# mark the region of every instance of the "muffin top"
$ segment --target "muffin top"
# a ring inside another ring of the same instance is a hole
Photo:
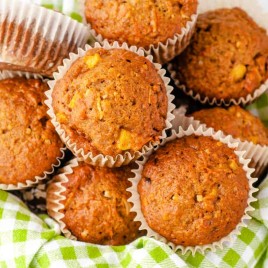
[[[84,163],[80,162],[78,167],[73,168],[73,173],[67,175],[68,179],[68,183],[62,183],[67,190],[61,194],[67,198],[62,201],[64,209],[60,211],[64,214],[63,222],[65,223],[68,230],[81,241],[105,245],[124,245],[136,239],[142,233],[138,230],[140,223],[133,221],[136,213],[130,212],[131,204],[126,200],[131,196],[125,189],[131,185],[127,179],[133,176],[129,167],[109,169],[91,166]]]
[[[235,138],[238,138],[242,141],[250,141],[255,144],[268,145],[268,131],[266,127],[262,123],[259,118],[255,117],[249,112],[245,110],[239,106],[232,106],[227,109],[217,107],[209,109],[203,109],[193,113],[192,115],[194,119],[198,120],[202,123],[204,123],[209,127],[213,127],[216,131],[221,130],[227,135],[231,135]]]
[[[35,176],[42,176],[44,171],[50,171],[53,164],[58,163],[56,158],[62,155],[60,149],[63,145],[57,134],[46,113],[47,107],[44,103],[45,95],[44,93],[48,88],[47,84],[39,80],[34,79],[16,78],[0,80],[0,153],[0,183],[7,184],[12,184],[23,183],[27,180],[34,180]]]
[[[155,231],[176,245],[191,246],[210,244],[221,239],[230,233],[240,221],[247,206],[247,202],[249,190],[249,184],[246,175],[233,150],[226,145],[209,137],[192,135],[175,140],[166,144],[149,157],[148,161],[145,163],[141,179],[138,185],[138,191],[140,195],[141,205],[142,212],[149,226]]]
[[[133,152],[140,150],[142,146],[151,141],[158,141],[163,129],[165,128],[165,121],[167,113],[167,95],[164,83],[153,64],[147,59],[132,52],[122,49],[116,49],[106,50],[102,48],[88,50],[85,56],[80,58],[74,62],[62,79],[58,80],[54,88],[52,96],[54,110],[57,120],[73,142],[75,142],[78,148],[83,148],[86,153],[91,151],[94,155],[100,153],[107,155],[115,156],[126,151]]]
[[[174,67],[178,72],[178,77],[182,84],[186,85],[187,89],[192,90],[195,94],[199,93],[201,97],[205,97],[228,100],[233,99],[238,99],[254,92],[268,77],[268,69],[267,65],[268,53],[268,39],[265,30],[261,28],[242,10],[237,7],[232,9],[220,9],[199,15],[197,22],[197,30],[189,47],[179,56],[174,61]]]
[[[93,0],[85,0],[85,14],[87,21],[96,32],[110,41],[118,41],[121,43],[126,42],[130,45],[134,45],[148,48],[151,44],[156,45],[160,42],[165,42],[168,38],[172,38],[176,33],[180,34],[182,28],[186,26],[187,21],[191,21],[191,15],[197,12],[197,0],[173,0],[141,1],[132,0],[124,1],[119,1],[115,0],[111,1]]]

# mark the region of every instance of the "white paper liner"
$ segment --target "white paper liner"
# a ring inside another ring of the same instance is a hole
[[[180,34],[175,34],[173,38],[169,38],[165,43],[160,43],[156,46],[152,45],[150,45],[149,49],[145,49],[146,54],[148,55],[152,55],[154,59],[154,61],[160,63],[160,64],[164,64],[170,61],[176,56],[180,54],[189,44],[192,37],[195,31],[195,29],[197,18],[197,14],[195,14],[191,16],[191,20],[187,22],[185,27],[183,28],[182,29]]]
[[[76,52],[78,47],[85,45],[90,35],[88,27],[78,22],[63,14],[32,4],[26,3],[16,0],[0,0],[0,7],[0,63],[1,68],[13,70],[27,71],[52,76],[52,72],[55,71],[58,65],[62,64],[62,60],[71,52]],[[14,26],[10,24],[14,22]]]
[[[242,97],[236,100],[236,99],[225,100],[223,99],[218,99],[214,98],[210,99],[207,97],[203,97],[199,94],[194,93],[193,90],[188,90],[185,85],[180,84],[179,80],[177,76],[176,72],[171,63],[169,63],[167,68],[170,73],[172,79],[177,87],[181,90],[186,94],[191,97],[195,100],[198,101],[203,104],[215,105],[220,106],[225,105],[223,106],[237,105],[241,105],[246,106],[244,105],[249,104],[252,102],[261,95],[268,89],[268,79],[257,89],[251,94],[247,95],[246,97]]]
[[[0,182],[0,189],[3,190],[19,190],[31,187],[35,185],[41,181],[47,179],[49,175],[53,174],[55,169],[56,168],[60,166],[62,159],[64,159],[65,155],[66,147],[60,148],[61,154],[62,155],[56,158],[57,163],[51,165],[51,169],[47,171],[44,171],[42,175],[41,176],[37,176],[32,180],[27,180],[23,183],[19,182],[18,184],[1,184]],[[24,72],[14,71],[16,72],[10,71],[3,71],[1,72],[0,73],[0,80],[17,77],[24,77],[28,79],[34,78],[35,79],[40,79],[44,82],[47,82],[47,79],[41,78],[43,77],[37,74],[33,74],[28,72]]]
[[[164,64],[168,62],[183,51],[187,47],[190,42],[190,40],[195,31],[195,27],[197,19],[197,14],[193,14],[190,19],[182,29],[180,34],[175,34],[172,38],[168,38],[165,42],[152,45],[150,45],[148,49],[144,49],[147,56],[148,55],[152,55],[154,61],[160,64]],[[97,34],[96,32],[87,21],[85,17],[84,4],[85,0],[78,0],[79,8],[79,12],[83,18],[83,22],[89,26],[92,35],[100,44],[104,41],[110,42],[104,38],[101,34]]]
[[[83,160],[93,165],[101,166],[116,167],[126,165],[132,161],[136,160],[142,155],[143,155],[153,147],[156,143],[151,142],[148,144],[143,146],[141,150],[138,151],[133,154],[126,152],[123,154],[119,154],[114,157],[107,155],[99,154],[95,156],[90,152],[86,154],[82,148],[78,148],[75,142],[72,142],[60,125],[57,121],[53,110],[52,103],[52,95],[53,89],[57,81],[62,78],[75,60],[79,58],[84,56],[88,50],[93,48],[98,48],[113,49],[113,48],[129,50],[139,55],[140,56],[144,56],[144,51],[141,49],[134,46],[128,47],[126,43],[119,45],[118,42],[114,42],[112,45],[105,41],[104,40],[103,45],[97,43],[92,47],[86,44],[85,50],[78,48],[78,54],[70,53],[70,59],[65,59],[63,63],[64,65],[59,67],[58,73],[54,73],[54,80],[48,82],[50,89],[46,94],[48,98],[45,102],[49,108],[48,113],[51,118],[56,130],[60,136],[62,140],[66,145],[73,153],[73,154],[79,158],[79,160]],[[166,125],[166,128],[162,130],[162,134],[159,138],[161,140],[166,138],[166,130],[172,127],[171,122],[174,118],[172,112],[175,106],[172,101],[175,97],[171,94],[173,87],[169,85],[170,79],[165,76],[166,71],[163,69],[161,69],[161,64],[153,63],[152,56],[146,56],[147,59],[154,64],[165,85],[166,90],[168,99],[168,104],[167,117],[165,121]]]
[[[259,176],[260,176],[262,172],[268,165],[268,146],[265,145],[255,144],[253,142],[247,141],[242,141],[238,138],[234,138],[232,135],[228,135],[224,134],[225,133],[221,131],[222,133],[222,137],[229,137],[231,142],[234,143],[238,143],[238,150],[241,151],[245,151],[245,153],[244,157],[252,160],[249,166],[255,169],[254,176],[258,177]],[[175,118],[172,122],[172,129],[176,130],[177,132],[180,126],[184,129],[187,129],[191,124],[195,130],[196,129],[201,126],[202,126],[203,131],[205,131],[210,128],[205,124],[199,121],[200,120],[195,120],[194,117],[186,117],[185,115],[181,114],[175,114]],[[217,132],[212,127],[214,135]]]
[[[265,29],[268,35],[268,14],[258,3],[258,1],[246,0],[199,0],[198,14],[204,13],[208,11],[217,9],[222,8],[229,8],[238,7],[248,13],[257,24]],[[224,105],[224,106],[237,105],[245,105],[250,103],[262,94],[268,89],[268,79],[258,88],[251,94],[247,95],[246,97],[242,97],[238,99],[234,99],[226,100],[222,99],[210,98],[205,96],[201,96],[200,94],[193,92],[193,90],[187,89],[185,85],[181,84],[177,76],[175,67],[173,67],[172,63],[168,63],[168,71],[170,72],[172,80],[173,80],[177,87],[189,96],[203,104],[207,103],[211,105],[215,105],[219,106]]]
[[[248,167],[250,160],[244,158],[245,151],[234,151],[243,167],[244,170],[249,181],[249,185],[250,189],[247,203],[248,205],[243,216],[242,217],[240,222],[232,232],[218,241],[214,242],[210,244],[198,246],[186,246],[176,245],[168,240],[164,237],[152,230],[147,223],[142,213],[140,201],[140,196],[137,189],[138,184],[140,180],[144,165],[153,151],[153,149],[143,157],[143,160],[137,161],[135,162],[139,165],[138,169],[131,170],[135,173],[135,178],[130,178],[129,180],[132,184],[131,188],[126,189],[133,195],[127,200],[135,205],[130,209],[137,214],[134,220],[141,222],[140,230],[147,229],[147,236],[152,237],[169,245],[174,251],[181,250],[182,254],[185,254],[190,251],[193,254],[200,251],[203,255],[206,250],[210,250],[214,252],[218,249],[222,249],[226,246],[233,242],[236,237],[241,233],[240,229],[247,226],[248,220],[252,218],[248,213],[255,210],[251,205],[251,203],[257,200],[252,195],[259,190],[253,187],[253,183],[258,180],[250,175],[254,172],[254,169]],[[223,137],[221,132],[219,131],[215,133],[211,128],[204,131],[201,125],[198,129],[194,129],[192,125],[184,130],[181,126],[178,132],[172,131],[172,135],[163,141],[161,145],[163,145],[167,142],[185,136],[189,136],[194,134],[200,136],[208,136],[220,141],[225,144],[230,148],[236,148],[238,145],[238,143],[232,143],[230,136]]]
[[[188,106],[187,105],[183,105],[178,108],[174,109],[173,112],[172,112],[175,118],[173,119],[171,123],[172,125],[172,129],[176,130],[177,129],[179,128],[180,124],[180,122],[176,119],[180,116],[185,116],[185,115],[187,111]]]
[[[61,194],[66,191],[66,188],[61,184],[68,182],[68,179],[66,175],[74,173],[73,172],[73,168],[78,166],[78,162],[76,158],[75,158],[71,160],[64,167],[59,170],[59,174],[53,177],[53,179],[49,184],[47,192],[47,208],[48,214],[58,222],[60,227],[61,231],[64,235],[66,237],[73,240],[77,240],[77,238],[66,228],[66,224],[61,220],[64,218],[64,214],[58,211],[65,208],[61,201],[66,199],[67,198]]]
[[[48,80],[43,78],[41,75],[33,73],[28,72],[14,71],[6,70],[2,70],[4,71],[0,71],[0,80],[11,78],[18,77],[23,77],[27,79],[41,79],[43,81],[47,82]]]
[[[20,190],[21,196],[22,201],[31,209],[29,210],[39,213],[45,213],[47,212],[46,207],[46,191],[47,181],[45,180],[43,181],[42,181],[33,187],[32,188]]]

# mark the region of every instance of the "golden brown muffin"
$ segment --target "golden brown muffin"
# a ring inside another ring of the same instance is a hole
[[[137,1],[133,0],[123,1],[119,1],[85,0],[85,14],[87,21],[96,32],[97,34],[101,34],[103,38],[113,41],[126,42],[130,45],[134,45],[148,48],[151,44],[156,45],[160,42],[165,42],[168,38],[172,38],[176,34],[180,34],[182,28],[186,26],[187,21],[191,21],[191,15],[197,12],[197,0],[177,0]]]
[[[138,191],[140,195],[141,205],[142,212],[149,226],[155,231],[176,245],[191,246],[210,244],[228,235],[237,225],[240,221],[247,206],[247,202],[249,191],[249,184],[246,175],[233,150],[229,148],[224,144],[209,137],[191,135],[187,137],[180,138],[168,143],[151,155],[145,164],[142,173],[142,177],[138,185]]]
[[[228,100],[241,98],[253,93],[268,77],[268,70],[267,66],[268,58],[268,39],[265,30],[261,28],[242,10],[237,7],[232,9],[221,9],[204,13],[198,17],[196,34],[194,36],[190,46],[180,55],[175,59],[173,68],[178,71],[178,77],[181,83],[186,85],[188,90],[192,90],[195,94],[199,93],[203,98],[205,97]]]
[[[264,145],[268,145],[268,132],[266,128],[262,123],[259,118],[255,117],[249,112],[245,110],[239,106],[233,106],[227,109],[217,107],[210,109],[203,109],[192,114],[195,120],[196,119],[210,127],[214,128],[216,131],[221,130],[227,135],[231,135],[235,138],[238,138],[242,141],[250,141],[256,144]]]
[[[153,64],[147,59],[132,52],[122,49],[115,49],[107,50],[100,48],[88,50],[85,56],[80,58],[74,62],[63,78],[57,81],[52,94],[52,103],[57,120],[70,138],[72,142],[75,142],[78,148],[83,148],[85,152],[115,156],[126,151],[133,152],[140,150],[142,146],[151,141],[158,141],[163,129],[165,128],[165,121],[167,113],[167,95],[164,83]]]
[[[62,221],[66,224],[66,228],[81,241],[105,245],[123,245],[132,241],[138,237],[143,233],[138,230],[140,223],[133,221],[136,213],[130,212],[131,204],[126,200],[131,196],[126,190],[131,184],[128,180],[129,177],[133,177],[129,167],[109,169],[91,166],[84,163],[80,162],[78,167],[73,168],[73,173],[66,175],[68,178],[68,182],[61,184],[67,189],[60,194],[67,198],[61,201],[64,207],[61,211],[64,215]],[[48,197],[53,195],[52,188],[48,187]]]
[[[42,176],[44,171],[51,171],[52,165],[58,163],[57,158],[62,155],[60,149],[63,145],[48,117],[47,113],[47,108],[44,103],[45,97],[44,93],[48,88],[47,84],[39,80],[34,79],[14,78],[0,81],[0,164],[0,183],[5,184],[13,184],[24,183],[28,180],[34,180],[36,176]]]

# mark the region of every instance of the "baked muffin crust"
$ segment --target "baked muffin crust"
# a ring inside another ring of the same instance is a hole
[[[241,98],[253,93],[268,77],[268,38],[265,30],[261,28],[242,10],[238,8],[231,9],[220,9],[199,15],[197,22],[197,30],[188,48],[174,60],[174,69],[178,71],[178,77],[181,83],[186,85],[187,89],[192,90],[195,94],[199,93],[203,98],[205,97],[228,100]]]
[[[208,244],[219,240],[229,234],[236,226],[240,221],[247,206],[249,187],[248,179],[234,152],[224,144],[209,137],[192,135],[178,139],[168,143],[151,155],[145,164],[142,173],[142,177],[138,185],[138,191],[140,195],[141,206],[142,212],[149,226],[154,230],[175,244],[185,246],[192,246]]]
[[[56,158],[62,155],[60,149],[63,145],[46,113],[48,107],[44,104],[45,96],[44,92],[49,89],[47,84],[39,80],[33,79],[13,78],[0,81],[0,164],[0,183],[7,184],[11,184],[24,183],[28,180],[34,180],[35,176],[42,176],[44,171],[50,171],[53,164],[59,163]]]
[[[165,123],[167,112],[167,95],[164,83],[154,66],[149,60],[134,53],[123,49],[115,49],[107,50],[100,48],[88,50],[85,56],[80,58],[74,62],[63,78],[57,81],[52,94],[52,104],[57,120],[70,138],[71,141],[76,143],[78,148],[83,148],[85,153],[91,152],[95,155],[100,153],[107,155],[115,156],[126,151],[133,152],[140,150],[142,146],[151,141],[158,141],[160,135],[165,127]]]
[[[238,138],[242,141],[250,141],[256,144],[264,145],[268,145],[268,131],[266,127],[262,123],[259,118],[255,117],[249,112],[245,110],[239,106],[232,106],[227,109],[217,107],[209,109],[203,109],[193,113],[192,116],[196,119],[210,127],[214,128],[216,131],[221,130],[226,134],[232,135],[234,138]]]
[[[62,220],[66,225],[67,229],[81,241],[105,245],[123,245],[129,243],[144,233],[138,230],[140,223],[133,221],[136,213],[130,212],[131,204],[126,200],[131,196],[125,189],[131,185],[127,179],[133,176],[129,167],[117,168],[103,168],[91,166],[84,163],[80,162],[78,167],[73,168],[73,173],[67,175],[68,182],[62,184],[67,190],[60,195],[66,196],[66,200],[60,201],[64,204],[64,209],[60,211],[65,215]]]
[[[160,42],[165,42],[168,38],[172,38],[176,33],[180,34],[182,28],[186,26],[187,21],[191,21],[191,15],[197,12],[197,0],[171,0],[143,1],[129,0],[125,1],[117,0],[110,1],[96,0],[87,0],[85,3],[85,15],[88,22],[95,31],[110,41],[118,41],[121,43],[126,42],[130,45],[134,45],[147,48],[152,44],[156,45]]]

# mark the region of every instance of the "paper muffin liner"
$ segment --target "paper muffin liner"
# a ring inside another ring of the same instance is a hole
[[[77,240],[77,238],[66,228],[66,224],[61,220],[64,218],[64,214],[59,211],[65,208],[61,201],[66,199],[67,198],[61,194],[66,191],[66,188],[61,184],[68,182],[68,179],[66,175],[74,173],[73,172],[73,168],[78,166],[78,160],[75,158],[71,160],[64,167],[59,170],[59,174],[58,174],[52,178],[54,179],[49,183],[48,188],[46,199],[47,199],[47,203],[46,205],[48,214],[58,222],[60,227],[61,231],[64,235],[66,237],[73,240]]]
[[[22,201],[26,204],[29,209],[35,213],[39,214],[42,213],[47,213],[46,206],[46,189],[48,181],[48,179],[42,181],[33,187],[31,188],[24,189],[19,191],[20,195],[19,196]]]
[[[188,106],[187,105],[183,105],[178,108],[174,109],[172,113],[173,114],[175,118],[173,119],[171,123],[172,125],[172,129],[176,130],[177,129],[179,128],[180,124],[180,123],[177,119],[178,117],[185,116],[185,115],[187,111]]]
[[[168,62],[183,51],[188,45],[190,42],[190,40],[195,31],[195,27],[197,19],[198,14],[192,14],[190,19],[182,29],[180,34],[175,34],[172,38],[168,38],[165,42],[161,42],[157,44],[153,44],[148,47],[150,48],[144,49],[146,55],[152,55],[155,63],[164,64]],[[96,33],[96,32],[87,21],[85,17],[84,4],[85,0],[78,0],[80,13],[83,18],[83,22],[89,26],[91,34],[95,40],[102,44],[105,41],[110,42],[105,38],[100,34]]]
[[[252,102],[261,95],[268,89],[268,80],[267,80],[257,89],[251,94],[247,95],[246,97],[242,97],[236,100],[237,99],[232,99],[228,100],[220,99],[213,98],[211,99],[207,97],[202,97],[199,93],[195,93],[191,90],[187,89],[185,85],[181,84],[177,76],[176,70],[173,67],[172,63],[169,63],[167,68],[170,73],[170,75],[176,86],[181,90],[187,95],[191,97],[195,100],[201,102],[199,103],[206,104],[220,106],[225,105],[223,106],[237,105],[241,105],[246,106],[244,105],[249,104]]]
[[[43,78],[41,75],[33,73],[27,72],[18,71],[2,70],[4,71],[0,71],[0,80],[2,80],[10,78],[19,77],[23,77],[29,79],[39,79],[43,81],[43,82],[47,82],[48,80]]]
[[[257,24],[265,29],[268,34],[268,14],[258,3],[258,1],[244,0],[217,0],[219,1],[211,0],[200,0],[198,8],[198,14],[204,13],[208,11],[217,9],[222,8],[229,8],[238,7],[245,11]],[[172,63],[168,63],[168,70],[170,73],[172,79],[178,88],[184,92],[184,93],[203,104],[215,105],[220,106],[225,105],[223,106],[238,105],[245,105],[250,103],[262,94],[268,89],[268,79],[253,92],[244,97],[237,99],[231,98],[233,99],[226,100],[224,99],[210,98],[206,96],[202,96],[192,90],[187,88],[184,84],[181,84],[177,75],[176,67]]]
[[[64,159],[65,155],[66,147],[60,148],[61,154],[60,156],[56,158],[56,163],[51,165],[51,166],[50,170],[44,171],[42,175],[39,176],[35,176],[33,180],[27,180],[24,183],[20,182],[17,184],[1,184],[0,182],[0,189],[3,190],[19,190],[31,187],[42,181],[47,179],[50,175],[54,173],[55,169],[56,168],[60,166],[62,160]],[[40,75],[27,72],[11,71],[3,71],[1,72],[0,73],[0,80],[17,77],[24,77],[28,79],[34,78],[35,79],[40,79],[44,82],[48,81],[40,76]]]
[[[250,160],[244,158],[245,151],[238,150],[234,151],[238,158],[241,165],[243,165],[243,169],[245,172],[249,182],[249,193],[247,202],[247,206],[242,217],[240,221],[234,230],[226,236],[217,241],[210,244],[205,245],[189,246],[185,246],[177,245],[169,241],[164,237],[159,234],[149,227],[142,213],[140,201],[140,196],[137,189],[139,182],[141,178],[144,165],[154,150],[152,150],[144,156],[142,160],[135,162],[140,166],[136,169],[132,170],[135,174],[135,178],[130,178],[129,180],[133,185],[127,189],[132,195],[128,200],[129,202],[133,203],[133,208],[132,206],[131,211],[136,212],[137,215],[134,220],[141,222],[140,230],[146,229],[148,237],[152,237],[158,240],[167,244],[175,251],[180,250],[184,255],[188,252],[195,254],[196,252],[200,252],[204,254],[206,250],[216,251],[218,249],[222,249],[226,246],[230,245],[234,240],[241,232],[240,230],[242,227],[246,227],[248,222],[251,217],[248,213],[255,210],[251,204],[253,202],[257,200],[252,195],[259,190],[253,187],[253,183],[258,179],[251,177],[254,170],[248,166]],[[162,142],[161,146],[165,144],[165,143],[184,136],[196,135],[201,136],[208,136],[220,141],[225,144],[230,148],[237,148],[238,143],[233,143],[230,136],[224,137],[220,131],[215,133],[212,128],[204,130],[202,125],[195,129],[192,125],[191,125],[184,129],[180,126],[178,132],[172,129],[172,135]]]
[[[255,169],[254,176],[258,177],[259,176],[261,175],[264,170],[268,165],[268,146],[264,145],[256,144],[250,141],[242,141],[238,138],[235,138],[231,135],[227,135],[222,131],[221,130],[222,136],[223,137],[229,137],[231,142],[234,143],[238,143],[238,150],[241,151],[245,151],[245,153],[244,157],[252,160],[250,163],[250,167],[254,168]],[[196,129],[200,126],[202,126],[202,129],[205,131],[210,128],[205,124],[199,121],[200,120],[195,120],[194,117],[186,117],[185,115],[181,114],[175,114],[175,118],[172,122],[172,129],[176,130],[177,132],[180,126],[184,129],[187,129],[191,124],[195,130]],[[212,128],[214,135],[217,131]]]
[[[52,76],[53,71],[56,71],[57,66],[61,65],[64,58],[68,56],[70,52],[76,52],[78,47],[85,45],[90,36],[90,32],[86,26],[78,22],[63,14],[32,4],[26,3],[22,3],[18,0],[0,0],[0,69],[26,71],[34,73],[40,73],[47,76]]]
[[[54,73],[54,80],[48,82],[50,89],[46,94],[48,98],[45,102],[49,108],[48,113],[51,118],[56,130],[60,136],[62,140],[66,145],[73,153],[76,156],[81,160],[85,161],[93,165],[101,166],[116,167],[126,165],[132,161],[137,159],[151,149],[157,144],[152,142],[145,145],[138,151],[132,154],[126,151],[124,154],[119,154],[114,157],[108,155],[104,156],[103,154],[93,155],[92,152],[85,153],[83,148],[78,148],[75,142],[70,139],[61,126],[57,121],[52,105],[52,95],[53,89],[57,81],[63,77],[74,61],[81,57],[85,55],[87,51],[93,48],[103,48],[108,50],[116,48],[117,49],[124,49],[135,53],[140,56],[144,56],[144,51],[140,48],[134,46],[128,47],[126,43],[119,45],[118,42],[114,42],[112,45],[105,41],[104,40],[103,45],[96,42],[93,47],[86,45],[85,50],[78,48],[78,54],[70,53],[70,58],[64,60],[64,65],[60,67],[58,73]],[[165,76],[166,71],[162,69],[160,64],[153,63],[152,56],[146,56],[147,59],[154,64],[154,66],[158,72],[164,82],[168,99],[168,103],[167,116],[165,121],[166,127],[162,130],[162,134],[159,138],[161,140],[167,138],[166,130],[171,128],[171,122],[174,118],[172,112],[175,106],[172,101],[175,97],[171,94],[173,87],[169,85],[170,79]]]

